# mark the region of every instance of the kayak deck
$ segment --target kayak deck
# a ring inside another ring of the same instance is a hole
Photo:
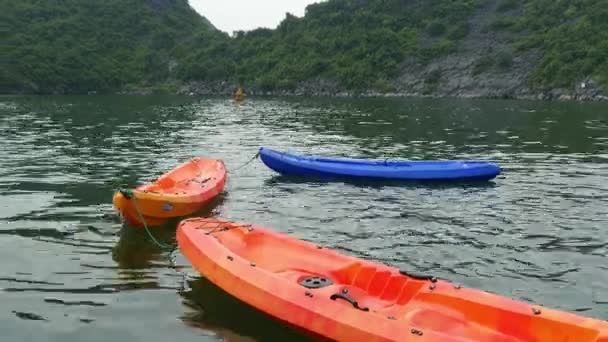
[[[178,230],[178,243],[184,254],[199,272],[232,295],[264,312],[302,329],[336,340],[353,340],[393,341],[415,337],[419,340],[466,341],[595,341],[608,342],[608,323],[512,300],[478,290],[461,288],[445,281],[409,274],[395,268],[344,255],[258,227],[213,219],[190,219],[182,221]]]

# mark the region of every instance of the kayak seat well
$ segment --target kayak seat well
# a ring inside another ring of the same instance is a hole
[[[284,244],[282,240],[269,238],[262,232],[233,229],[230,233],[213,235],[232,252],[262,269],[298,281],[301,277],[315,275],[326,277],[335,285],[352,286],[366,292],[368,296],[375,297],[384,301],[393,301],[399,303],[406,303],[421,285],[407,286],[407,278],[393,272],[357,262],[331,254],[319,255],[310,251],[310,247],[303,245]]]
[[[153,192],[167,193],[169,189],[173,188],[176,184],[175,180],[169,177],[162,177],[155,182],[144,186],[142,187],[142,191]]]
[[[359,263],[354,263],[349,266],[337,271],[334,271],[330,274],[341,283],[354,286],[366,292],[368,296],[376,298],[383,301],[392,302],[398,305],[403,305],[410,301],[423,285],[423,282],[417,281],[410,281],[405,277],[388,270],[380,270],[373,266],[362,265]]]
[[[407,304],[413,300],[419,303],[424,302],[424,306],[431,309],[439,304],[443,305],[444,316],[446,307],[450,307],[452,321],[466,312],[463,304],[448,298],[440,299],[441,295],[427,296],[421,290],[428,282],[411,279],[392,270],[332,254],[312,253],[309,245],[289,244],[280,239],[273,238],[261,231],[242,229],[231,229],[239,226],[227,225],[206,228],[212,230],[229,229],[225,232],[212,235],[224,246],[232,252],[258,268],[273,273],[286,281],[301,285],[308,278],[318,277],[324,285],[310,290],[327,297],[344,289],[363,306],[398,317],[409,311]],[[432,314],[427,312],[427,316]]]
[[[170,171],[145,188],[147,191],[154,192],[169,193],[186,191],[191,187],[191,183],[199,183],[201,186],[211,179],[215,179],[214,174],[217,167],[216,165],[199,165],[196,163],[197,157],[185,164],[179,169]]]
[[[169,189],[175,186],[176,182],[171,178],[167,178],[169,177],[161,179],[157,182],[157,186],[161,189]]]
[[[342,258],[333,254],[320,255],[315,253],[310,253],[310,247],[302,245],[285,244],[281,240],[269,238],[262,232],[235,229],[226,234],[215,234],[216,238],[231,251],[249,262],[254,263],[258,268],[267,270],[291,282],[300,283],[306,278],[317,277],[329,280],[328,285],[316,291],[330,292],[345,288],[354,295],[356,293],[359,301],[377,310],[390,306],[401,306],[409,302],[418,292],[423,285],[421,281],[409,280],[405,277],[393,271]]]
[[[542,340],[565,341],[574,336],[579,336],[584,340],[592,340],[596,331],[571,324],[562,324],[541,316],[530,318],[530,307],[524,303],[522,310],[502,309],[499,315],[496,314],[496,307],[458,297],[454,294],[443,294],[428,290],[428,282],[408,278],[400,274],[364,263],[354,262],[328,273],[330,280],[335,281],[333,285],[318,291],[324,295],[333,294],[345,289],[351,298],[357,301],[359,307],[368,309],[396,319],[402,319],[425,330],[448,331],[456,335],[467,335],[474,340],[482,340],[490,338],[496,341],[511,342],[528,340],[530,336],[530,327],[534,331],[541,331]],[[496,321],[497,317],[501,317],[500,323]],[[346,301],[342,301],[344,305],[349,305]]]

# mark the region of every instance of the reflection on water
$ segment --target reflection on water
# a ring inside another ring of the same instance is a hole
[[[204,278],[198,278],[187,281],[188,289],[179,292],[184,299],[184,304],[192,310],[181,317],[186,324],[208,330],[217,331],[227,341],[243,342],[248,341],[307,341],[312,340],[304,335],[299,333],[252,308],[244,305]]]
[[[492,188],[496,186],[496,180],[486,181],[443,181],[445,180],[417,181],[408,180],[406,181],[401,181],[386,179],[357,179],[332,177],[331,181],[338,181],[345,184],[356,186],[380,189],[387,187],[398,187],[404,189],[428,188],[435,189],[457,188],[465,190],[479,188]],[[285,175],[279,175],[278,174],[270,177],[263,182],[268,186],[276,185],[305,184],[315,186],[322,186],[330,181],[321,177],[318,179],[313,176],[312,177]],[[500,176],[496,179],[504,178],[504,176]],[[284,189],[289,192],[289,187]]]
[[[143,230],[123,226],[112,209],[111,196],[118,187],[133,187],[153,179],[196,154],[223,159],[229,171],[226,193],[196,215],[215,216],[258,224],[352,254],[418,272],[431,273],[465,285],[590,316],[608,319],[608,229],[608,124],[606,104],[558,103],[515,101],[380,99],[250,99],[236,107],[230,100],[175,97],[64,97],[0,97],[0,224],[0,288],[4,310],[0,310],[0,328],[8,340],[49,341],[168,340],[186,341],[307,339],[292,330],[239,303],[197,275],[178,250],[167,251],[152,243]],[[467,183],[324,182],[279,176],[256,161],[239,170],[263,145],[296,152],[373,158],[446,159],[486,159],[499,163],[505,172],[491,183]],[[175,246],[176,220],[151,231],[161,243]]]

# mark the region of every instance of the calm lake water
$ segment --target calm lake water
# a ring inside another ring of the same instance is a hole
[[[592,317],[608,320],[608,105],[511,101],[383,99],[249,99],[240,107],[228,100],[178,97],[0,97],[0,330],[7,341],[239,341],[306,340],[297,334],[236,301],[199,276],[179,252],[162,252],[141,232],[121,225],[110,201],[117,186],[143,184],[194,155],[222,158],[231,172],[225,193],[206,214],[258,224],[352,254],[418,272],[430,273],[468,286]],[[305,182],[281,178],[256,160],[243,169],[235,170],[253,156],[261,145],[305,153],[384,158],[476,158],[497,161],[505,170],[495,181],[477,185],[361,184]],[[156,230],[157,237],[167,243],[174,243],[175,226]]]

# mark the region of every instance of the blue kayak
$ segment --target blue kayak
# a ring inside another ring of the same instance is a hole
[[[346,178],[369,179],[426,181],[434,180],[441,181],[484,181],[492,179],[501,173],[501,168],[495,164],[483,161],[453,160],[412,161],[406,160],[379,160],[344,158],[333,158],[314,156],[297,155],[273,150],[268,148],[262,147],[259,152],[262,162],[271,169],[283,175],[300,176],[308,176],[324,178]]]

